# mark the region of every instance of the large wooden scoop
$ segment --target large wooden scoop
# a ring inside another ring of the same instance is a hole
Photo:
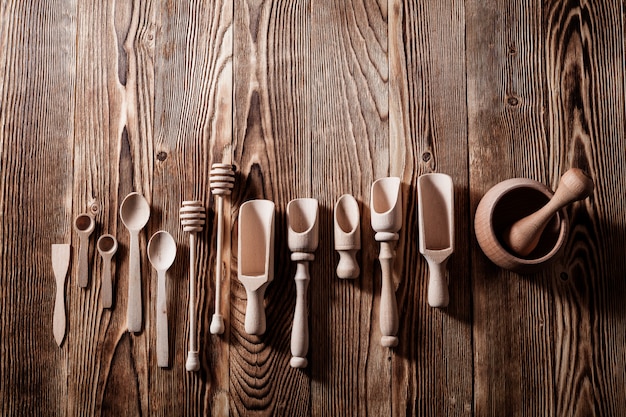
[[[450,176],[440,173],[432,173],[420,176],[418,180],[419,247],[420,251],[427,261],[430,273],[428,289],[428,302],[431,307],[446,307],[449,302],[448,281],[446,267],[447,261],[454,250],[454,222],[453,183]]]
[[[528,256],[536,247],[546,226],[550,220],[559,210],[573,202],[584,199],[592,193],[594,186],[592,179],[583,171],[577,168],[572,168],[565,173],[561,178],[557,189],[551,200],[543,207],[534,213],[529,215],[514,223],[510,228],[505,230],[503,238],[509,249],[522,256]]]
[[[259,199],[245,202],[240,208],[239,215],[238,248],[238,278],[245,288],[247,295],[247,302],[245,320],[245,331],[252,335],[261,335],[265,333],[266,327],[266,319],[264,305],[264,295],[269,282],[273,279],[274,267],[274,230],[275,206],[272,201]]]

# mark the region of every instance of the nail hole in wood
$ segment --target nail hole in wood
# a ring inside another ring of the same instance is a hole
[[[568,274],[566,272],[562,272],[561,274],[560,272],[560,279],[563,281],[567,281],[569,278]]]
[[[432,156],[430,152],[424,152],[422,155],[422,160],[425,162],[431,161],[430,160]]]
[[[161,161],[161,162],[165,161],[167,157],[167,153],[163,151],[157,153],[157,160]]]

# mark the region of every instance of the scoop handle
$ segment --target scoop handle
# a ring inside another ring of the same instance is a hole
[[[141,331],[142,319],[141,280],[141,275],[138,232],[133,230],[130,234],[130,242],[129,272],[127,318],[127,327],[129,332],[137,332]]]
[[[103,256],[103,274],[101,288],[101,294],[103,306],[105,308],[112,308],[112,283],[111,260],[111,256]]]
[[[79,286],[83,288],[87,287],[88,283],[88,263],[89,241],[89,235],[85,233],[79,233],[79,240],[80,241],[79,248],[79,254],[78,258],[79,262],[78,266],[78,270]]]
[[[309,343],[308,314],[307,297],[308,287],[310,279],[309,273],[308,262],[298,262],[295,276],[294,278],[296,286],[296,302],[293,323],[291,338],[291,350],[292,358],[289,364],[295,368],[302,368],[306,367],[308,362],[306,356],[308,351]]]
[[[431,307],[439,307],[437,308],[447,307],[449,303],[449,299],[448,282],[446,265],[448,261],[438,262],[427,260],[429,268],[430,274],[428,289],[428,302]]]
[[[382,281],[379,318],[382,337],[381,340],[381,345],[387,347],[392,347],[398,345],[398,337],[396,336],[399,326],[399,322],[397,304],[392,278],[392,259],[394,254],[393,243],[382,241],[380,244],[380,253],[379,257],[381,268]]]
[[[168,367],[169,365],[168,335],[167,308],[166,285],[166,271],[162,270],[158,272],[157,294],[156,313],[156,333],[157,355],[157,363],[159,367]]]
[[[261,335],[265,333],[266,327],[266,318],[264,306],[264,296],[266,285],[263,285],[255,290],[250,290],[246,289],[247,297],[247,301],[245,319],[245,331],[251,335]]]

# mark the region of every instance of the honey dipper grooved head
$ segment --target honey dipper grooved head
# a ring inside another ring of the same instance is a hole
[[[212,164],[210,175],[210,186],[211,190],[214,195],[227,195],[231,194],[231,191],[234,186],[235,178],[234,168],[233,165],[220,163]]]
[[[206,219],[205,209],[201,201],[183,201],[179,213],[180,220],[183,227],[183,231],[188,232],[198,232],[202,230]]]

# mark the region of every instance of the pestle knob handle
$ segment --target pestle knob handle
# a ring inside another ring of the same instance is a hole
[[[528,256],[536,247],[545,228],[549,221],[556,212],[573,202],[584,199],[592,193],[594,187],[592,179],[583,171],[577,168],[572,168],[565,173],[561,178],[557,189],[553,197],[546,205],[536,212],[529,215],[514,223],[509,229],[505,230],[503,237],[505,242],[511,250],[522,256]]]

